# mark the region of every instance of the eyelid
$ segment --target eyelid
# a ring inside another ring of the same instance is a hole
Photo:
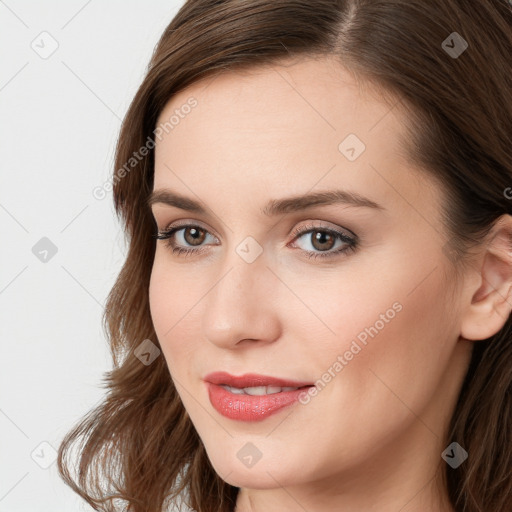
[[[190,227],[191,226],[195,226],[200,228],[207,232],[216,238],[219,239],[218,235],[211,228],[207,227],[200,221],[187,219],[182,219],[184,220],[173,221],[169,223],[162,229],[157,230],[160,233],[166,233],[173,229],[176,230],[180,228]]]
[[[316,220],[310,220],[305,224],[299,225],[293,228],[289,234],[295,240],[296,236],[306,234],[308,230],[321,229],[329,230],[341,235],[345,235],[358,240],[358,236],[349,229],[332,225],[328,222],[318,219]],[[173,221],[165,225],[164,229],[158,229],[158,233],[161,234],[184,227],[196,226],[206,231],[219,240],[219,236],[209,228],[204,225],[201,221],[186,219],[183,220]]]
[[[358,236],[349,229],[338,226],[330,225],[326,221],[318,220],[309,220],[306,225],[301,225],[295,228],[291,231],[290,236],[296,237],[298,235],[305,235],[308,231],[317,229],[320,230],[325,230],[329,231],[355,239],[358,239]]]

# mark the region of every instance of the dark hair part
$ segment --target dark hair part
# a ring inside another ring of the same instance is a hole
[[[447,255],[457,271],[466,267],[470,247],[481,242],[499,216],[512,213],[511,203],[503,191],[512,184],[512,8],[507,0],[320,0],[188,0],[168,26],[155,49],[145,77],[125,117],[116,149],[115,169],[121,169],[153,134],[159,114],[172,96],[202,78],[227,71],[276,63],[290,57],[332,56],[365,82],[377,84],[400,101],[409,114],[408,157],[441,183],[446,196],[442,214],[446,227]],[[147,338],[158,344],[149,310],[148,289],[155,248],[155,222],[145,201],[153,186],[154,159],[152,150],[123,177],[114,173],[114,205],[124,224],[129,246],[126,261],[109,295],[103,321],[110,340],[114,367],[104,378],[107,395],[64,439],[58,453],[58,467],[63,479],[96,510],[118,510],[122,503],[134,512],[159,511],[185,490],[189,495],[189,505],[199,512],[232,512],[239,489],[223,481],[214,470],[174,386],[163,356],[146,367],[132,352]],[[512,511],[512,324],[509,316],[502,330],[488,340],[475,342],[472,358],[445,441],[456,441],[468,451],[469,457],[458,469],[445,468],[450,500],[457,512]],[[442,43],[455,31],[468,42],[467,50],[456,58],[443,49]],[[71,447],[80,440],[76,481],[69,471]]]

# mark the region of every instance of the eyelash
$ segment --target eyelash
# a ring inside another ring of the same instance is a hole
[[[329,252],[323,252],[305,251],[308,258],[330,258],[348,254],[354,252],[358,246],[358,239],[356,236],[352,237],[331,228],[324,228],[320,226],[311,225],[298,228],[292,232],[294,239],[307,234],[315,232],[321,232],[333,235],[338,239],[347,244],[345,247]],[[208,232],[207,230],[198,225],[192,224],[185,224],[170,228],[153,235],[154,239],[167,240],[166,245],[172,249],[172,253],[183,256],[188,256],[194,254],[199,254],[203,252],[204,246],[197,249],[186,249],[182,247],[176,246],[175,247],[171,237],[177,232],[183,229],[190,228],[196,228],[202,231]]]

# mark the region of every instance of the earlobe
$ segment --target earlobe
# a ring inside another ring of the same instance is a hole
[[[482,254],[478,260],[480,264],[479,277],[479,286],[471,291],[470,302],[465,305],[466,309],[461,324],[461,337],[470,340],[484,340],[496,334],[504,325],[512,311],[512,215],[503,215],[495,223],[493,228],[486,238],[486,242],[482,246]]]

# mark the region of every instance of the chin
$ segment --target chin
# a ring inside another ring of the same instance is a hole
[[[297,474],[292,475],[277,462],[264,464],[262,459],[251,467],[246,467],[235,457],[235,463],[225,460],[215,463],[211,462],[213,467],[216,472],[224,481],[232,486],[255,489],[273,489],[282,486],[287,486],[296,483]]]

